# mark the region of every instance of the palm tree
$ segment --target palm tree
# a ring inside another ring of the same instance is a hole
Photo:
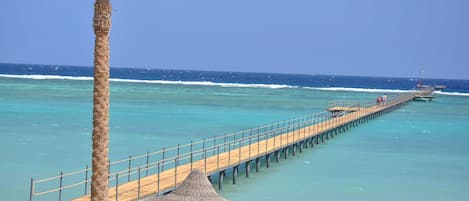
[[[93,143],[92,160],[92,172],[91,195],[91,201],[103,201],[108,199],[108,177],[109,173],[108,160],[109,126],[109,63],[110,59],[109,44],[109,33],[111,25],[111,7],[110,0],[96,0],[95,5],[93,25],[94,25],[95,40],[94,63],[94,74],[93,117],[93,134],[92,139]]]

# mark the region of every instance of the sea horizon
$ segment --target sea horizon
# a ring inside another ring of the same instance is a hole
[[[200,85],[230,87],[282,88],[303,88],[317,90],[348,91],[379,92],[403,92],[413,90],[420,80],[425,84],[436,85],[444,85],[448,88],[444,90],[434,92],[443,95],[452,95],[469,96],[469,80],[459,79],[429,78],[403,77],[364,76],[346,75],[297,74],[279,73],[249,72],[214,71],[198,70],[190,70],[147,68],[111,67],[110,82],[124,82],[164,84]],[[93,68],[85,66],[63,65],[28,64],[0,63],[0,77],[9,78],[38,79],[56,79],[79,80],[93,80]],[[360,78],[371,80],[380,79],[389,82],[407,82],[402,85],[395,85],[388,83],[376,83],[372,86],[362,85],[346,86],[350,83],[334,83],[329,80],[337,78],[349,79]],[[269,79],[260,79],[256,80],[248,79],[237,79],[215,80],[205,76],[220,76],[218,75],[206,75],[202,73],[218,73],[226,75],[244,77],[252,75],[258,75],[267,77]],[[271,76],[289,76],[293,77],[298,76],[303,79],[299,82],[291,82],[291,80],[275,78],[271,78]],[[182,75],[169,77],[163,74],[200,74],[195,76],[186,76]],[[145,74],[146,72],[150,76],[142,77],[125,75],[128,74]],[[316,79],[320,78],[318,82],[308,83],[308,79]]]
[[[252,71],[238,71],[216,70],[190,69],[182,67],[183,68],[173,67],[151,67],[129,66],[130,67],[122,66],[110,66],[110,69],[126,69],[149,70],[174,71],[179,71],[202,72],[208,72],[231,73],[240,73],[263,74],[270,74],[289,75],[312,76],[327,76],[350,77],[360,77],[383,78],[411,79],[439,80],[450,80],[469,81],[469,78],[452,78],[432,77],[428,77],[416,75],[410,76],[389,76],[379,75],[375,76],[367,75],[356,75],[334,74],[327,74],[317,73],[313,74],[307,73],[300,73],[278,72],[274,72]],[[0,65],[27,65],[45,67],[65,67],[88,68],[93,69],[93,66],[81,65],[56,64],[30,63],[0,62]]]

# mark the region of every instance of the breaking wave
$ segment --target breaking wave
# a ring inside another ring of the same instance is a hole
[[[445,95],[454,96],[469,96],[469,93],[453,92],[446,92],[438,91],[434,91],[435,94]]]
[[[92,77],[76,76],[69,76],[51,75],[16,75],[4,74],[0,74],[0,77],[9,78],[31,79],[40,80],[53,79],[72,80],[93,80],[93,78]]]
[[[356,88],[338,87],[304,87],[306,88],[315,90],[330,91],[341,91],[360,92],[379,93],[402,93],[416,91],[414,90],[409,90],[391,89],[379,89],[361,88]]]
[[[304,87],[281,84],[258,84],[236,83],[223,83],[204,81],[182,81],[160,80],[146,80],[132,79],[110,78],[111,82],[143,83],[157,84],[178,85],[186,85],[209,86],[213,86],[235,88],[267,88],[272,89],[295,88],[300,88],[312,90],[329,91],[340,91],[357,92],[380,93],[399,93],[412,92],[416,90],[389,89],[361,88],[335,87]],[[40,80],[71,80],[88,81],[92,81],[94,77],[78,76],[72,76],[50,75],[20,75],[4,74],[0,74],[0,77],[7,78],[29,79]],[[436,94],[454,96],[469,96],[469,93],[453,92],[449,92],[435,91],[434,93]]]
[[[299,88],[295,86],[276,84],[255,84],[233,83],[220,83],[205,81],[181,81],[159,80],[146,80],[130,79],[110,78],[110,82],[116,82],[139,83],[145,83],[162,84],[185,85],[211,86],[227,87],[238,88],[268,88],[272,89],[291,88]],[[84,81],[82,80],[92,81],[94,77],[71,76],[49,75],[16,75],[0,74],[0,77],[11,78],[29,79],[44,80],[50,79],[71,80],[77,80]]]

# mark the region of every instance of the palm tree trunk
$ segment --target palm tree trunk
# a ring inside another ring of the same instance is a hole
[[[109,42],[109,34],[111,23],[111,9],[110,0],[96,0],[95,5],[94,20],[93,22],[95,35],[94,70],[94,92],[93,99],[94,103],[93,108],[93,134],[92,139],[93,143],[92,160],[92,172],[91,195],[91,201],[104,201],[108,199],[108,182],[109,178],[108,157],[109,129],[109,63],[110,59]]]

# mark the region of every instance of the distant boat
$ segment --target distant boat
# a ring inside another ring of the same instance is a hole
[[[440,91],[445,89],[447,87],[444,85],[436,85],[435,84],[434,89]]]
[[[420,79],[419,78],[418,83],[415,88],[417,89],[415,90],[426,90],[430,89],[431,90],[436,90],[441,91],[447,87],[444,85],[436,85],[434,86],[430,85],[426,85],[422,84],[422,80]],[[419,77],[422,77],[423,71],[424,70],[420,70],[419,75]]]
[[[433,87],[430,85],[426,85],[422,84],[422,80],[419,80],[418,83],[415,88],[418,90],[432,89],[431,88]]]
[[[432,86],[431,85],[427,85],[417,84],[416,87],[416,89],[425,89],[432,88]]]
[[[428,89],[441,91],[445,89],[447,87],[444,85],[434,85],[436,86],[422,84],[421,80],[419,80],[419,81],[415,88],[418,90],[424,90]]]

